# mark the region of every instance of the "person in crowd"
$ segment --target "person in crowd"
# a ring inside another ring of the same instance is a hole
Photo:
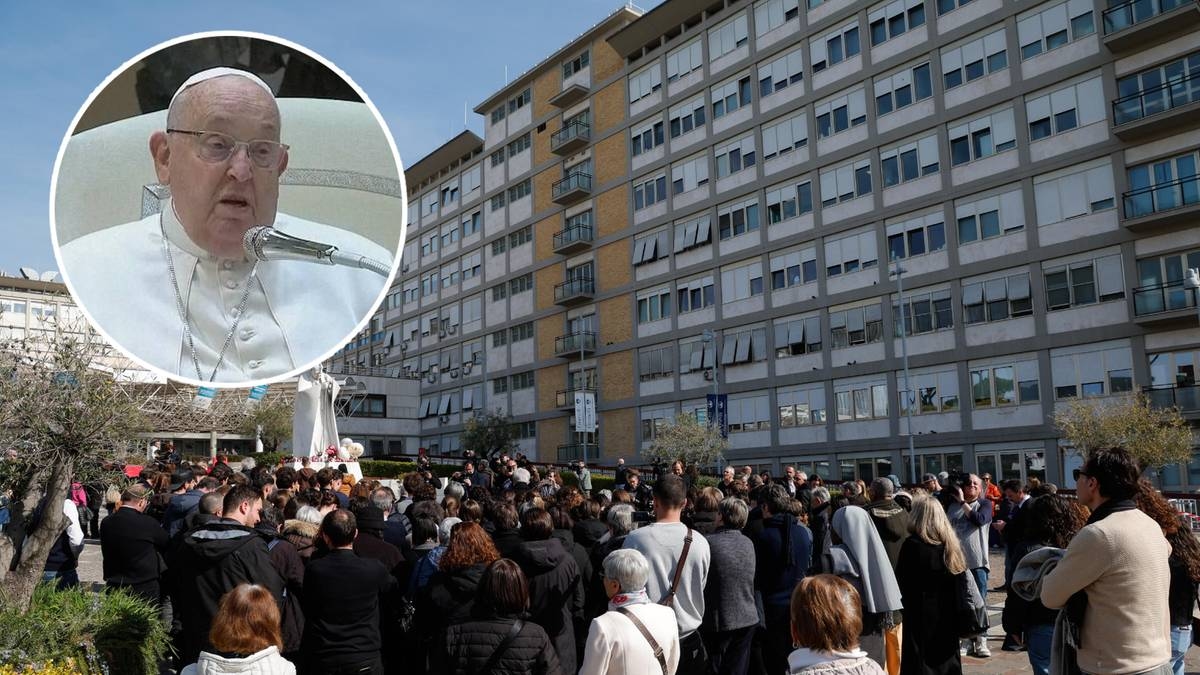
[[[594,570],[602,569],[603,560],[610,553],[623,547],[626,536],[633,528],[633,507],[628,504],[615,503],[609,507],[606,518],[607,534],[599,540],[589,553],[589,559]],[[607,602],[603,587],[601,575],[593,574],[592,581],[585,594],[585,618],[592,619],[603,613]]]
[[[103,521],[100,537],[104,578],[109,588],[126,588],[133,594],[157,604],[161,601],[160,576],[169,539],[165,530],[151,518],[143,513],[148,503],[148,488],[140,484],[133,484],[124,490],[121,497],[121,507]]]
[[[319,489],[324,492],[331,492],[337,501],[337,508],[348,508],[349,502],[348,495],[341,491],[343,484],[343,477],[341,472],[334,468],[327,466],[317,472],[316,477]]]
[[[1076,657],[1080,671],[1094,675],[1133,673],[1171,673],[1170,610],[1170,547],[1156,522],[1137,509],[1134,501],[1141,471],[1135,459],[1122,448],[1092,450],[1082,468],[1075,471],[1077,500],[1093,512],[1086,525],[1075,535],[1059,563],[1042,580],[1041,599],[1046,608],[1066,608],[1072,623],[1082,619]],[[1081,591],[1086,595],[1086,606],[1080,613],[1079,602],[1071,598]]]
[[[488,565],[480,580],[474,602],[474,608],[469,620],[450,626],[445,637],[434,653],[433,672],[455,675],[473,675],[491,672],[518,675],[559,675],[563,672],[550,639],[540,625],[523,618],[531,600],[528,583],[518,564],[509,559],[498,559]]]
[[[383,533],[386,521],[383,513],[378,507],[371,505],[362,508],[355,512],[358,531],[353,547],[355,554],[361,557],[379,560],[399,582],[407,581],[409,570],[399,549],[383,540]]]
[[[633,497],[633,502],[637,510],[642,511],[650,511],[653,496],[653,490],[642,481],[641,473],[639,469],[635,468],[629,468],[626,472],[626,486],[625,490]]]
[[[270,590],[255,584],[240,584],[221,597],[209,636],[210,649],[201,652],[196,662],[185,667],[180,675],[232,675],[247,674],[276,675],[295,675],[296,667],[281,655],[282,641],[280,626],[280,613]]]
[[[585,496],[590,497],[593,489],[591,472],[585,461],[579,460],[575,465],[579,488]]]
[[[303,606],[305,624],[301,647],[303,673],[383,675],[384,671],[381,654],[382,640],[379,629],[381,607],[391,604],[398,598],[396,580],[379,561],[354,555],[353,544],[358,531],[354,513],[339,508],[324,517],[320,530],[320,536],[328,553],[311,561],[305,571]]]
[[[307,562],[312,556],[316,549],[316,541],[323,516],[318,509],[312,506],[302,506],[296,511],[295,518],[285,520],[281,531],[282,537],[294,547],[303,561]]]
[[[705,608],[701,631],[713,675],[747,675],[752,641],[759,619],[755,600],[754,577],[748,571],[756,568],[755,544],[742,533],[747,518],[748,508],[745,502],[735,497],[727,497],[718,504],[717,530],[706,536],[711,556],[708,580],[704,590]]]
[[[284,520],[282,511],[274,507],[263,507],[260,520],[255,529],[263,536],[267,543],[270,560],[282,580],[284,587],[283,601],[280,607],[281,620],[282,652],[289,661],[296,661],[299,657],[298,652],[303,631],[304,622],[301,601],[305,568],[304,560],[293,544],[282,536],[282,528]]]
[[[1171,548],[1171,554],[1168,560],[1170,575],[1169,605],[1172,649],[1171,664],[1174,675],[1184,675],[1184,658],[1193,640],[1192,615],[1197,603],[1197,585],[1200,581],[1200,545],[1190,527],[1182,521],[1179,513],[1154,487],[1149,481],[1143,478],[1139,482],[1135,501],[1141,511],[1152,518],[1160,527]]]
[[[554,522],[549,512],[535,506],[524,511],[520,517],[522,542],[514,552],[514,560],[520,565],[528,580],[530,588],[530,619],[540,625],[550,637],[555,646],[559,662],[573,669],[577,662],[576,646],[572,616],[583,611],[584,589],[580,571],[575,559],[554,536]]]
[[[835,575],[822,574],[801,579],[792,593],[790,604],[790,632],[795,650],[788,655],[787,675],[884,675],[883,669],[860,648],[858,642],[862,627],[861,599],[853,586]]]
[[[168,490],[171,494],[162,523],[168,535],[172,537],[178,533],[184,526],[184,518],[197,507],[200,499],[205,492],[198,488],[198,482],[192,470],[185,466],[174,471],[170,479]]]
[[[1033,675],[1048,675],[1051,662],[1051,649],[1057,610],[1047,609],[1037,597],[1026,599],[1010,579],[1001,621],[1006,635],[1006,644],[1025,647]],[[1046,547],[1065,549],[1073,537],[1086,524],[1086,515],[1070,499],[1056,495],[1045,495],[1037,499],[1029,499],[1022,505],[1021,518],[1026,524],[1021,527],[1022,541],[1014,543],[1008,552],[1019,560],[1032,551]],[[1015,534],[1015,528],[1004,527],[1004,532],[1011,537]]]
[[[625,489],[627,484],[628,472],[623,458],[618,458],[615,470],[614,485],[614,489]]]
[[[927,491],[932,496],[936,497],[939,493],[941,489],[941,485],[939,481],[938,476],[932,473],[925,473],[922,477],[920,487]]]
[[[588,498],[573,511],[576,515],[573,530],[575,541],[584,546],[589,552],[608,532],[607,524],[600,518],[604,510],[602,497],[598,495],[594,498]],[[594,564],[592,569],[598,569]]]
[[[874,524],[891,565],[894,568],[899,556],[899,551],[908,534],[908,512],[893,500],[895,485],[889,478],[880,477],[873,480],[868,489],[871,501],[864,506]]]
[[[694,509],[691,519],[691,525],[694,530],[706,536],[715,533],[718,527],[718,506],[723,497],[722,493],[714,487],[705,487],[694,497]]]
[[[491,536],[502,556],[511,559],[522,540],[520,534],[520,523],[518,511],[513,504],[505,502],[498,502],[493,505],[492,521],[495,529]]]
[[[921,495],[914,497],[910,523],[911,536],[903,543],[896,571],[896,578],[901,593],[906,627],[902,636],[901,675],[961,675],[962,669],[959,642],[959,591],[956,576],[967,571],[966,563],[957,537],[941,505],[933,497]]]
[[[846,481],[841,486],[843,495],[847,497],[851,505],[861,506],[865,506],[869,501],[857,481]]]
[[[857,507],[846,507],[834,513],[831,525],[834,544],[830,551],[827,567],[830,573],[845,579],[854,586],[862,602],[860,617],[862,628],[860,644],[873,659],[886,665],[889,673],[898,673],[900,664],[901,616],[902,602],[892,563],[877,529],[877,519],[865,509]],[[881,479],[890,485],[888,478]]]
[[[603,580],[609,611],[595,619],[591,624],[585,645],[581,675],[674,675],[679,664],[680,645],[675,613],[669,608],[652,602],[647,593],[646,585],[650,572],[649,564],[641,553],[631,548],[612,551],[603,561]]]
[[[423,566],[423,561],[439,544],[439,535],[438,522],[432,517],[417,517],[411,519],[412,525],[412,540],[414,544],[411,550],[412,558],[409,562],[410,571],[409,577],[405,582],[405,595],[410,599],[414,599],[418,590],[416,583],[416,570]]]
[[[426,587],[439,568],[440,559],[448,549],[454,528],[462,520],[456,517],[445,517],[438,525],[438,545],[423,556],[413,569],[411,584],[416,591]]]
[[[830,524],[833,511],[830,494],[827,488],[818,486],[811,489],[810,496],[809,526],[813,539],[813,557],[809,573],[816,574],[827,572],[824,568],[832,543]]]
[[[986,598],[988,590],[988,577],[990,561],[988,540],[992,516],[992,504],[983,494],[982,480],[975,474],[968,474],[960,483],[951,485],[943,490],[943,497],[948,496],[947,515],[957,536],[967,565],[979,590],[980,596]],[[968,654],[982,658],[991,657],[986,635],[972,637]]]
[[[1021,517],[1021,512],[1030,498],[1023,485],[1018,479],[1010,479],[1003,482],[1001,489],[1004,499],[1008,506],[1004,519],[993,521],[993,527],[1001,536],[1004,542],[1005,550],[1005,584],[996,590],[1007,591],[1007,582],[1011,579],[1017,563],[1021,557],[1021,553],[1017,550],[1026,539],[1022,529],[1027,520]]]
[[[766,633],[763,643],[763,660],[768,672],[782,672],[787,666],[787,659],[790,648],[790,604],[792,591],[811,566],[812,546],[812,533],[798,522],[792,511],[791,499],[781,484],[771,484],[763,488],[761,506],[763,518],[763,527],[754,538],[756,559],[755,584],[762,596],[765,629]]]
[[[448,627],[468,620],[471,616],[479,585],[486,567],[501,557],[482,526],[476,523],[460,523],[453,526],[445,552],[438,560],[437,569],[425,587],[419,590],[415,599],[418,635],[424,649],[415,655],[416,663],[423,665],[445,638]]]

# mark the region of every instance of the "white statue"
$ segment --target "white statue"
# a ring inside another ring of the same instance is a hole
[[[298,380],[293,423],[293,452],[299,456],[316,456],[324,457],[327,448],[339,446],[335,408],[338,393],[340,388],[335,379],[325,372],[318,366],[303,374]]]

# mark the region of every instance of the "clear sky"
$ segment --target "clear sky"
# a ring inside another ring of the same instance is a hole
[[[0,269],[14,276],[21,265],[42,271],[56,268],[49,235],[49,190],[54,160],[67,127],[92,90],[125,61],[163,40],[198,31],[241,30],[269,33],[300,44],[332,61],[362,87],[387,121],[405,165],[413,163],[463,129],[464,103],[469,110],[505,85],[505,66],[511,78],[526,70],[625,4],[619,0],[405,0],[354,3],[223,1],[199,3],[126,2],[0,2],[0,199],[5,206],[0,221]],[[482,117],[468,112],[469,128],[482,135]],[[648,10],[660,0],[640,0],[637,5]]]

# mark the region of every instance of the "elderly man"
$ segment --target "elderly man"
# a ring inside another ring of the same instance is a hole
[[[126,588],[133,594],[156,603],[161,600],[160,583],[161,558],[165,554],[168,544],[168,535],[155,519],[144,514],[151,492],[145,485],[135,484],[125,489],[121,496],[121,508],[103,521],[100,534],[104,578],[109,588]]]
[[[973,577],[982,598],[986,598],[989,567],[988,533],[992,523],[992,504],[983,494],[982,480],[975,474],[969,474],[957,485],[951,485],[945,489],[950,495],[946,513],[959,539],[967,568]],[[985,634],[974,638],[969,649],[970,655],[982,658],[991,657]]]
[[[256,262],[245,258],[242,237],[254,226],[272,226],[281,232],[387,262],[392,256],[379,245],[350,232],[277,213],[280,177],[289,165],[288,145],[280,143],[282,122],[271,88],[249,72],[219,67],[194,74],[177,91],[167,111],[166,128],[150,135],[149,148],[158,180],[171,188],[171,200],[164,202],[160,212],[142,220],[95,231],[60,247],[62,269],[78,301],[114,342],[144,362],[173,374],[204,381],[243,382],[281,375],[313,363],[342,342],[372,308],[386,280],[374,273],[346,266],[325,266],[293,261]]]

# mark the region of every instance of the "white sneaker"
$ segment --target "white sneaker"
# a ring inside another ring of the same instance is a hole
[[[973,655],[979,658],[991,658],[991,653],[987,645],[986,637],[980,637],[975,639],[973,647]]]
[[[959,650],[960,656],[967,656],[970,651],[968,647],[971,643],[970,641],[964,641],[960,640],[960,648]]]

